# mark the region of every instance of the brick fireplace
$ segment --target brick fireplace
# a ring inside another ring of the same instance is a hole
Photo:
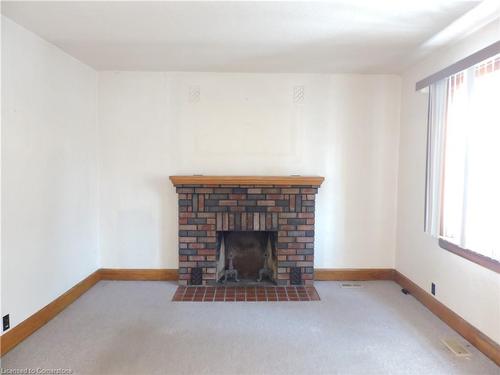
[[[247,232],[266,232],[265,243],[262,252],[266,251],[272,271],[272,281],[281,286],[298,285],[312,285],[314,269],[314,246],[315,198],[324,177],[288,176],[284,177],[212,176],[170,176],[178,194],[179,224],[179,285],[205,285],[216,284],[228,266],[228,255],[224,248],[224,244],[229,236]],[[244,249],[240,259],[239,266],[243,272],[242,260],[245,254]]]

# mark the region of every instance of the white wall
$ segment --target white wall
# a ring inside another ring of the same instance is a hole
[[[98,268],[97,152],[96,103],[97,76],[94,71],[43,40],[2,16],[2,256],[1,282],[2,314],[10,314],[11,326],[16,325],[73,286]]]
[[[345,75],[266,74],[100,72],[98,114],[100,129],[101,263],[103,267],[136,268],[177,268],[177,197],[167,176],[177,174],[323,175],[326,179],[318,197],[317,206],[316,267],[394,267],[400,84],[400,78],[393,76]],[[303,103],[294,103],[292,96],[294,86],[305,86],[305,97]],[[200,93],[199,101],[191,94],[198,89]]]
[[[430,291],[431,282],[435,282],[437,286],[436,298],[497,342],[500,342],[500,275],[444,250],[437,245],[437,241],[423,233],[426,133],[427,95],[415,91],[415,82],[500,39],[500,20],[492,23],[459,43],[434,54],[404,73],[403,78],[401,125],[398,206],[398,220],[396,268],[424,289]]]

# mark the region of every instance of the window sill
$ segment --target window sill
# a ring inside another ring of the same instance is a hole
[[[439,246],[444,249],[464,258],[486,268],[487,268],[497,273],[500,273],[500,262],[485,256],[481,255],[470,250],[464,249],[452,243],[440,238],[439,241]]]

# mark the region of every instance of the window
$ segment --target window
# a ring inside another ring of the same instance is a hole
[[[500,54],[430,85],[429,94],[428,166],[427,171],[426,208],[426,231],[440,239],[440,244],[445,248],[491,268],[500,273],[500,180]]]

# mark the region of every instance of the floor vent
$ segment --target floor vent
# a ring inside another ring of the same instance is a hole
[[[354,283],[342,283],[341,286],[341,288],[362,288],[363,286],[362,284]]]
[[[462,357],[470,357],[472,354],[458,339],[454,338],[445,338],[441,339],[441,341],[451,352],[457,356]]]

